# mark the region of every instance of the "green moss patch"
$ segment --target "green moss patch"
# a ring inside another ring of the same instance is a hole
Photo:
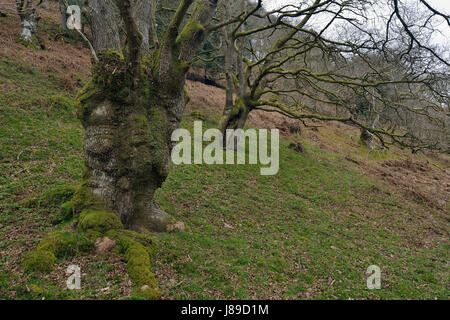
[[[116,51],[105,51],[98,54],[99,62],[93,66],[93,81],[96,87],[102,90],[103,93],[109,98],[114,101],[122,101],[128,97],[131,93],[130,89],[133,83],[133,76],[130,71],[122,54]]]
[[[134,295],[138,298],[142,298],[148,300],[156,300],[160,298],[161,292],[158,290],[156,280],[154,275],[150,270],[150,257],[147,247],[136,241],[131,238],[129,232],[128,236],[122,233],[119,237],[119,246],[125,254],[125,259],[127,263],[127,271],[134,284]],[[140,237],[141,241],[142,237]]]
[[[15,276],[11,271],[5,270],[0,270],[0,290],[3,289],[5,289],[9,287],[10,283],[15,277]]]
[[[63,113],[72,112],[74,108],[74,103],[72,99],[65,97],[61,95],[54,95],[49,98],[48,105],[49,111]]]
[[[102,207],[101,200],[94,196],[91,191],[87,184],[88,179],[78,187],[74,195],[72,200],[73,210],[73,215],[79,215],[83,210],[94,207]]]
[[[83,211],[80,215],[79,222],[79,226],[80,230],[85,231],[92,230],[103,234],[110,230],[122,229],[123,226],[118,216],[114,212],[103,209],[91,208]]]
[[[75,192],[75,188],[73,186],[65,185],[60,185],[62,186],[57,186],[47,191],[40,197],[30,197],[26,198],[23,202],[25,207],[30,208],[38,207],[42,206],[47,207],[53,207],[58,206],[65,202],[69,201],[73,196]]]
[[[74,256],[77,252],[82,251],[84,252],[92,250],[94,246],[92,241],[88,240],[84,234],[75,234],[67,232],[52,232],[47,235],[40,243],[37,248],[38,252],[40,250],[52,252],[55,256],[59,258],[64,257]]]
[[[62,222],[70,220],[73,216],[73,201],[67,201],[69,202],[65,202],[61,207],[58,213],[53,217],[52,222],[54,224],[58,224]]]
[[[35,250],[26,254],[22,263],[22,266],[25,272],[35,272],[48,273],[52,270],[54,265],[56,261],[56,257],[52,252],[44,250]]]

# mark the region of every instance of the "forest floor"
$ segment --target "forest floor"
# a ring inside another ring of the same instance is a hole
[[[260,176],[258,166],[247,165],[231,166],[185,165],[173,166],[169,177],[156,196],[163,209],[188,226],[185,232],[153,235],[159,245],[152,259],[152,269],[165,299],[449,299],[449,242],[450,156],[430,153],[414,154],[394,147],[386,151],[365,149],[359,142],[359,131],[339,123],[310,123],[320,127],[314,130],[302,127],[300,133],[291,133],[294,124],[278,115],[258,113],[251,116],[249,127],[279,128],[283,135],[280,148],[280,170],[277,176]],[[35,247],[47,232],[62,227],[51,223],[64,199],[47,196],[60,187],[78,185],[83,169],[83,129],[74,114],[73,103],[76,93],[90,75],[90,53],[72,33],[58,30],[56,13],[45,15],[40,23],[47,50],[31,51],[14,42],[19,30],[18,18],[11,14],[0,19],[0,299],[131,299],[131,284],[123,257],[113,251],[105,254],[80,254],[69,259],[59,259],[57,268],[48,275],[26,274],[21,267],[22,256]],[[215,127],[225,98],[223,90],[195,82],[187,82],[191,99],[182,126],[191,130],[199,110],[206,118],[206,126]],[[66,267],[73,264],[79,265],[82,271],[81,290],[66,289]],[[381,267],[382,289],[367,290],[365,273],[370,264]],[[289,144],[294,141],[303,144],[303,154],[290,149]],[[38,206],[28,208],[29,199],[43,199]]]

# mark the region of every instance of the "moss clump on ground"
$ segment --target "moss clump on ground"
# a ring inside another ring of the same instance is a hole
[[[62,222],[70,220],[73,216],[73,201],[67,201],[69,202],[65,202],[61,207],[58,213],[53,217],[52,222],[54,224],[58,224]]]
[[[139,233],[124,229],[119,217],[113,212],[104,208],[101,204],[101,200],[94,196],[88,186],[89,177],[85,177],[85,181],[77,190],[71,201],[64,203],[59,214],[60,218],[70,219],[75,213],[79,213],[78,220],[78,234],[60,231],[50,233],[43,239],[36,249],[26,254],[22,265],[26,271],[41,272],[50,272],[57,258],[73,256],[79,252],[86,252],[94,249],[96,240],[105,235],[112,239],[117,240],[119,252],[124,255],[127,263],[127,271],[133,282],[133,298],[154,300],[160,298],[161,294],[157,287],[155,276],[150,270],[150,260],[155,244],[153,238]]]
[[[55,205],[59,205],[71,199],[73,196],[75,192],[75,188],[72,186],[62,185],[64,186],[58,186],[49,190],[49,191],[45,192],[43,198],[43,204],[46,205],[54,204]]]
[[[0,290],[3,289],[5,289],[9,287],[10,283],[15,277],[15,275],[11,272],[7,270],[0,270]]]
[[[131,240],[139,243],[144,246],[150,257],[153,255],[157,245],[154,238],[134,231],[128,230],[123,230],[120,235],[127,237]]]
[[[94,247],[94,242],[88,238],[85,234],[75,234],[61,231],[57,231],[48,234],[39,244],[36,249],[26,254],[23,260],[22,265],[25,271],[32,272],[40,272],[49,273],[53,268],[53,266],[56,262],[56,258],[60,258],[73,256],[80,252],[85,252],[92,251]]]
[[[40,42],[38,38],[34,36],[32,37],[31,41],[28,41],[23,38],[24,37],[18,36],[16,39],[16,43],[20,44],[31,50],[36,51],[40,46],[39,42]]]
[[[23,269],[27,272],[35,272],[48,273],[52,270],[54,265],[56,261],[56,257],[52,252],[44,250],[33,250],[25,255],[22,265]]]
[[[73,216],[80,214],[83,210],[88,209],[94,207],[101,207],[102,205],[101,200],[94,196],[91,191],[87,184],[90,179],[86,179],[77,189],[72,199],[73,209]]]
[[[58,186],[47,191],[40,197],[30,197],[26,198],[23,202],[25,207],[32,208],[42,206],[47,206],[49,207],[54,206],[58,206],[65,202],[70,200],[73,196],[75,192],[75,188],[71,186],[65,185],[61,185],[63,186]]]
[[[73,111],[74,107],[74,103],[72,99],[59,95],[54,95],[49,98],[48,105],[49,111],[56,112],[62,112],[64,113]]]
[[[45,292],[45,289],[42,287],[35,284],[31,284],[29,287],[31,294],[38,297],[41,296],[43,296]]]
[[[22,203],[25,208],[34,208],[39,206],[40,200],[38,197],[26,197],[22,202]]]
[[[48,251],[53,253],[57,257],[70,256],[75,254],[77,245],[77,240],[75,236],[67,232],[52,232],[47,235],[40,243],[37,248],[38,251]]]
[[[73,256],[78,252],[84,252],[92,250],[94,246],[93,242],[87,239],[87,237],[83,234],[75,234],[67,232],[52,232],[47,235],[40,243],[37,248],[38,252],[40,250],[48,251],[52,252],[57,258]]]
[[[156,300],[160,298],[161,292],[158,290],[156,280],[154,275],[150,270],[150,256],[147,247],[131,238],[134,236],[132,232],[127,232],[118,236],[118,240],[119,247],[125,254],[125,259],[127,263],[127,271],[134,284],[134,294],[137,298],[141,298],[149,300]],[[141,240],[144,239],[140,236],[136,236]],[[149,241],[148,237],[145,241]]]
[[[73,215],[73,201],[68,201],[61,206],[60,213],[61,217],[65,220],[69,220]]]
[[[110,230],[115,230],[124,228],[118,216],[114,212],[110,211],[100,208],[92,208],[90,209],[85,209],[80,215],[79,222],[79,226],[80,230],[85,231],[91,230],[103,234]]]

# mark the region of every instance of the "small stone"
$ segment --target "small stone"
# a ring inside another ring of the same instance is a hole
[[[167,231],[170,232],[184,232],[185,230],[185,224],[182,222],[177,222],[168,226],[167,227]]]
[[[108,237],[101,237],[103,238],[98,238],[95,243],[96,251],[97,254],[103,254],[110,251],[115,247],[116,243],[117,242],[113,240]]]

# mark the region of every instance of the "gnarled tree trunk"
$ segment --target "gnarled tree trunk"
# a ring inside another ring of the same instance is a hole
[[[136,230],[143,228],[158,231],[163,231],[174,222],[167,213],[163,212],[153,200],[155,191],[160,187],[167,177],[169,171],[170,153],[172,148],[171,135],[174,129],[178,128],[184,108],[183,90],[175,90],[169,94],[162,92],[152,78],[141,78],[137,87],[133,87],[132,78],[126,68],[126,63],[118,53],[99,54],[100,61],[95,70],[94,78],[79,96],[80,103],[78,113],[85,129],[85,165],[86,169],[84,185],[91,189],[93,195],[101,198],[105,206],[118,214],[126,227]]]
[[[109,29],[108,34],[93,36],[99,40],[104,38],[104,43],[96,43],[99,61],[93,68],[93,78],[79,95],[77,109],[78,115],[85,129],[84,149],[86,171],[77,198],[88,199],[86,205],[101,205],[117,213],[126,227],[139,231],[144,230],[164,231],[172,228],[175,222],[168,214],[161,210],[154,200],[155,191],[162,185],[169,173],[170,156],[173,145],[171,138],[173,131],[179,127],[185,107],[185,77],[195,53],[206,35],[205,27],[211,20],[218,0],[199,0],[186,27],[179,34],[178,27],[193,0],[183,0],[170,25],[161,48],[143,59],[143,37],[138,28],[138,19],[133,12],[130,1],[116,0],[118,8],[104,8],[103,12],[110,12],[111,16],[107,20],[114,22],[114,16],[119,12],[124,21],[127,38],[128,49],[124,57],[121,53],[111,50],[118,46],[117,35]],[[100,23],[100,17],[96,16],[98,10],[90,9],[91,21],[95,24]],[[101,28],[91,25],[93,33],[102,33]],[[98,6],[99,2],[91,0],[88,4]]]

